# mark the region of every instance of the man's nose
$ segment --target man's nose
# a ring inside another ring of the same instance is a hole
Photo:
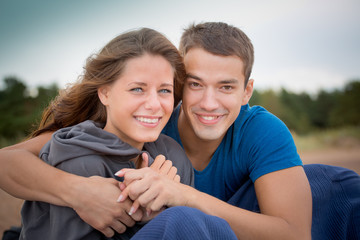
[[[205,110],[207,111],[211,111],[217,109],[219,106],[216,96],[215,90],[211,88],[207,88],[203,93],[203,95],[200,103],[200,107]]]

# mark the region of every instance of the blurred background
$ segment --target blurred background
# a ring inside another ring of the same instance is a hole
[[[185,0],[176,2],[161,0],[148,1],[144,0],[114,0],[98,1],[94,0],[60,1],[56,2],[43,0],[23,1],[1,0],[0,8],[0,148],[22,141],[34,128],[40,119],[42,110],[57,94],[59,90],[76,81],[88,56],[98,51],[109,41],[122,32],[141,27],[148,27],[163,32],[177,47],[183,29],[192,23],[199,23],[205,21],[221,21],[239,27],[249,36],[255,46],[255,61],[252,76],[255,80],[255,91],[250,103],[254,105],[262,105],[276,115],[287,124],[293,135],[300,155],[304,163],[321,163],[346,167],[360,173],[360,49],[358,45],[360,41],[360,0],[303,0],[293,1],[281,0],[263,1],[259,0],[249,1],[234,0],[212,1],[195,1]],[[12,225],[16,225],[20,222],[18,212],[21,202],[0,191],[0,232]]]

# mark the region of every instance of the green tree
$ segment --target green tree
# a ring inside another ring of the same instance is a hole
[[[339,91],[328,92],[323,90],[320,90],[314,102],[314,106],[313,110],[310,115],[311,120],[312,124],[315,128],[319,128],[322,129],[330,127],[330,115],[331,113],[334,109],[337,103],[338,97],[340,93]]]
[[[35,97],[27,95],[28,90],[27,86],[22,81],[15,77],[6,77],[4,80],[4,89],[0,90],[0,137],[8,139],[18,139],[29,134],[33,128],[33,125],[40,119],[42,111],[46,105],[48,105],[49,101],[57,95],[58,89],[55,83],[48,88],[44,87],[37,87],[38,95]]]
[[[330,112],[329,116],[330,120],[330,125],[334,127],[342,126],[346,125],[359,126],[360,124],[360,84],[360,80],[355,80],[348,83],[344,88],[342,93],[337,95],[335,108]]]

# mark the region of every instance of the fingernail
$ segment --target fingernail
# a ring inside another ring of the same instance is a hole
[[[123,199],[124,198],[122,194],[121,194],[117,200],[117,202],[121,202]]]
[[[114,174],[117,176],[121,174],[123,174],[123,172],[124,171],[120,170]]]
[[[149,209],[146,210],[147,217],[149,217],[151,215],[152,211]]]
[[[134,212],[134,207],[131,207],[131,208],[128,214],[130,217]]]

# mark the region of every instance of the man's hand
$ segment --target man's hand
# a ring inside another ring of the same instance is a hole
[[[105,236],[110,237],[114,235],[114,231],[122,233],[126,230],[126,228],[134,225],[136,221],[140,220],[143,216],[142,211],[138,211],[130,216],[128,214],[133,203],[130,199],[126,199],[120,203],[116,201],[117,197],[121,192],[119,188],[119,182],[112,178],[105,178],[97,176],[94,176],[89,178],[84,178],[83,181],[76,190],[76,198],[68,199],[71,201],[68,201],[72,207],[83,220],[94,228],[102,232]]]

